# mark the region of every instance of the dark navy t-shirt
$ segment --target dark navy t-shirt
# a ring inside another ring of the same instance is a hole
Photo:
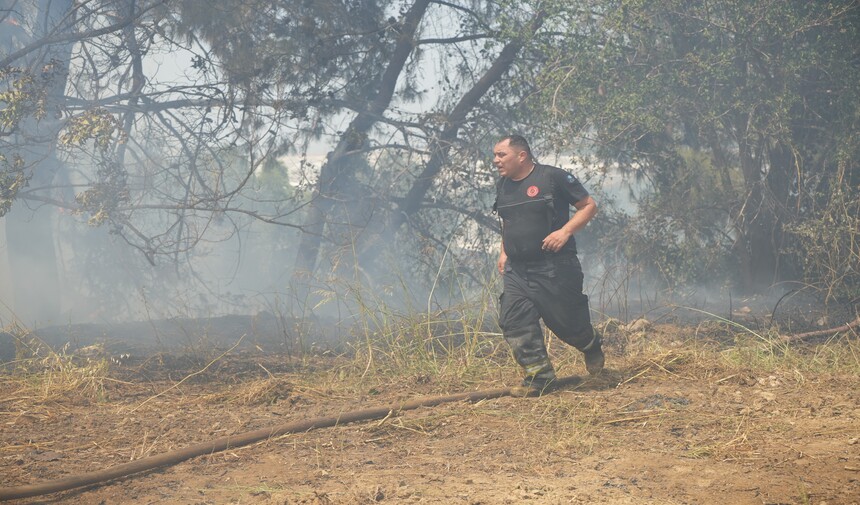
[[[554,254],[541,251],[541,241],[550,233],[563,227],[570,220],[570,207],[590,195],[577,178],[563,169],[546,165],[537,164],[532,172],[522,180],[516,181],[506,178],[501,178],[497,185],[497,195],[495,207],[503,221],[503,242],[507,255],[513,259],[538,259],[546,254]],[[576,253],[575,241],[572,236],[559,253]]]

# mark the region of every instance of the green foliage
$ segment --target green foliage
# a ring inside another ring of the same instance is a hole
[[[201,39],[211,46],[210,59],[195,59],[194,68],[203,72],[214,70],[223,72],[232,83],[255,95],[278,91],[278,107],[289,110],[297,118],[307,115],[309,102],[319,107],[320,101],[342,94],[351,95],[367,86],[384,67],[385,47],[382,41],[396,33],[393,27],[387,31],[383,15],[388,2],[373,0],[345,1],[335,0],[309,1],[299,0],[231,0],[214,3],[207,0],[184,0],[178,4],[176,31],[190,39]]]
[[[860,197],[860,185],[852,187],[843,179],[834,176],[827,186],[828,191],[820,196],[825,205],[805,219],[787,228],[792,239],[787,251],[798,256],[804,267],[804,281],[821,291],[826,299],[834,299],[848,301],[860,299]]]
[[[29,69],[9,67],[0,70],[0,134],[0,138],[15,135],[23,122],[37,122],[45,118],[47,107],[47,96],[48,90],[56,78],[56,62],[52,61],[42,67],[39,72],[34,72]],[[27,170],[27,164],[15,147],[4,143],[5,149],[0,155],[0,216],[5,215],[10,209],[20,190],[27,186],[31,174]]]
[[[329,180],[340,207],[326,217],[331,264],[341,263],[364,236],[399,245],[372,259],[391,272],[389,255],[421,262],[423,278],[456,288],[460,272],[480,272],[498,242],[487,199],[492,197],[492,166],[476,167],[496,132],[516,125],[537,143],[537,153],[585,154],[602,167],[613,166],[646,188],[637,194],[638,214],[620,217],[602,208],[597,228],[606,231],[602,244],[662,279],[667,287],[706,280],[724,268],[737,280],[755,272],[750,258],[768,258],[774,267],[758,269],[765,275],[795,261],[806,281],[842,289],[836,284],[853,282],[856,180],[860,70],[857,65],[858,13],[855,1],[629,0],[504,0],[453,4],[432,2],[419,30],[424,42],[413,47],[391,106],[370,118],[375,128],[360,128],[337,180]],[[295,227],[312,198],[291,184],[274,155],[308,151],[311,141],[343,137],[343,117],[368,109],[401,30],[402,15],[411,3],[386,0],[185,0],[165,4],[123,31],[89,38],[85,30],[101,25],[80,11],[81,52],[72,52],[68,90],[74,98],[61,105],[52,63],[38,70],[7,69],[2,72],[0,139],[47,118],[64,121],[58,158],[90,187],[78,193],[76,202],[91,224],[125,224],[126,240],[150,254],[185,251],[204,240],[194,234],[248,225],[237,214]],[[521,39],[538,10],[545,14],[544,25],[515,56],[512,69],[469,109],[456,139],[439,138],[452,110],[508,41]],[[167,51],[191,55],[184,82],[171,84],[141,73],[134,63]],[[0,214],[5,213],[29,178],[24,162],[5,149],[0,160]],[[433,178],[433,186],[413,200],[420,208],[394,236],[385,225],[412,189]],[[436,143],[448,153],[437,175],[421,175]],[[270,232],[284,255],[295,234]],[[833,175],[844,166],[841,194],[829,194]],[[81,151],[100,161],[94,169],[75,157]],[[444,258],[457,258],[456,268],[440,273]],[[419,88],[432,80],[436,104]],[[428,79],[430,54],[441,73]],[[403,105],[427,97],[418,113]],[[824,239],[814,233],[824,225],[833,232]],[[260,171],[249,163],[270,155]],[[94,2],[95,13],[110,3]],[[228,161],[234,147],[242,155]]]
[[[47,65],[42,72],[36,75],[28,69],[10,67],[0,70],[0,82],[2,86],[0,93],[0,103],[4,104],[0,112],[0,133],[7,135],[15,131],[21,122],[31,117],[37,120],[42,119],[46,113],[46,94],[51,81],[54,77],[53,70],[53,65]]]
[[[289,180],[288,174],[283,164],[281,164],[275,156],[269,156],[261,165],[256,178],[259,187],[258,191],[263,192],[265,198],[277,201],[285,201],[296,196],[296,189]]]
[[[4,216],[10,209],[13,201],[14,201],[18,192],[27,185],[28,179],[24,171],[24,160],[17,154],[12,155],[12,160],[8,159],[6,155],[0,153],[0,217]]]
[[[125,135],[121,132],[117,118],[102,107],[88,110],[77,116],[72,117],[68,122],[64,131],[60,136],[60,143],[66,145],[82,145],[89,141],[93,141],[96,148],[103,150],[108,148],[118,141],[125,142]]]
[[[120,207],[130,201],[130,194],[127,182],[127,174],[124,168],[117,163],[106,160],[102,162],[97,172],[98,180],[89,189],[77,194],[75,198],[78,205],[77,214],[89,214],[88,224],[92,226],[99,226],[108,222],[118,223],[122,221],[119,212]]]
[[[0,127],[7,131],[14,129],[24,118],[32,114],[39,114],[44,115],[44,102],[43,97],[34,96],[33,90],[33,79],[29,76],[25,76],[14,80],[9,90],[0,93],[0,101],[5,102],[6,106],[0,112]]]
[[[742,284],[756,280],[771,282],[792,276],[794,255],[784,252],[785,230],[810,218],[809,209],[826,209],[826,199],[810,189],[835,172],[838,153],[857,153],[860,68],[857,64],[858,14],[855,2],[746,1],[690,2],[654,0],[581,2],[568,7],[559,47],[536,79],[542,91],[530,106],[550,114],[557,127],[549,136],[560,146],[571,146],[571,129],[579,134],[578,148],[604,162],[613,162],[630,176],[646,181],[650,189],[635,223],[647,254],[633,251],[633,259],[656,267],[666,278],[693,279],[717,265],[731,265],[730,275]],[[854,186],[847,186],[846,200],[860,198]],[[852,154],[846,162],[850,171],[858,162]]]
[[[5,89],[0,93],[0,101],[6,105],[0,111],[0,134],[15,135],[23,122],[38,122],[44,119],[46,114],[49,89],[55,85],[59,64],[52,60],[36,74],[30,70],[10,67],[0,71],[0,81]],[[124,135],[120,130],[117,118],[103,108],[86,109],[80,114],[69,119],[58,140],[62,146],[83,146],[90,140],[98,150],[104,151],[119,141],[124,141]],[[23,158],[17,153],[9,155],[0,154],[0,216],[8,212],[20,189],[26,186],[31,175]],[[110,176],[112,183],[98,185],[79,195],[80,211],[92,213],[91,224],[100,224],[107,219],[107,208],[115,205],[106,202],[123,200],[123,195],[127,196],[127,192],[116,192],[116,173]]]
[[[616,260],[629,261],[660,281],[661,285],[670,288],[707,283],[723,283],[713,275],[726,270],[726,262],[733,243],[732,237],[728,234],[729,222],[727,213],[720,214],[719,210],[726,197],[725,192],[719,183],[720,171],[712,165],[709,157],[694,149],[680,148],[677,156],[671,161],[667,159],[664,163],[675,165],[678,176],[658,191],[650,191],[640,197],[635,214],[607,224],[600,242],[604,250],[614,251]]]

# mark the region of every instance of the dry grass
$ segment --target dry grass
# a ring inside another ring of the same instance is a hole
[[[326,360],[329,367],[318,367],[290,376],[272,374],[261,364],[257,364],[266,376],[246,380],[205,396],[204,400],[244,405],[265,405],[284,400],[297,390],[305,395],[350,397],[388,390],[443,392],[510,385],[518,380],[519,372],[504,341],[499,334],[478,331],[485,326],[483,319],[467,316],[468,310],[459,310],[462,320],[452,321],[449,314],[389,315],[381,326],[353,342],[351,353]],[[815,345],[785,342],[775,334],[762,334],[736,327],[732,345],[725,344],[726,327],[720,320],[694,327],[656,326],[643,335],[625,332],[617,326],[605,326],[609,366],[617,372],[615,388],[658,374],[680,380],[720,381],[738,375],[776,375],[800,382],[809,374],[860,374],[860,347],[856,338],[850,335],[841,335]],[[19,328],[14,328],[19,344],[18,359],[4,365],[0,373],[0,384],[8,393],[3,402],[107,401],[106,384],[121,382],[111,376],[111,361],[96,345],[69,353],[66,348],[55,352]],[[548,349],[560,376],[583,374],[581,354],[548,336]],[[156,395],[162,395],[205,369],[192,373]],[[235,359],[225,352],[205,367],[219,360]]]
[[[14,405],[18,403],[29,404],[40,404],[59,401],[67,401],[75,403],[95,401],[100,402],[106,399],[105,384],[116,380],[110,378],[110,363],[98,345],[81,349],[73,353],[68,353],[68,347],[55,351],[20,326],[16,325],[3,330],[14,336],[16,346],[16,359],[0,367],[0,389],[10,393],[3,401]]]
[[[600,456],[603,451],[667,454],[705,463],[759,464],[763,445],[773,446],[775,435],[791,444],[793,420],[804,421],[805,397],[815,398],[819,388],[833,387],[825,378],[846,378],[836,384],[855,385],[860,368],[858,339],[846,334],[814,345],[787,343],[766,333],[751,333],[718,321],[692,327],[657,325],[644,332],[628,332],[620,325],[607,330],[607,369],[603,374],[539,399],[505,399],[414,410],[380,420],[319,434],[296,434],[270,443],[297,445],[288,451],[316,459],[313,477],[345,465],[346,455],[380,449],[374,461],[413,445],[430,447],[414,457],[433,456],[433,450],[446,446],[445,459],[466,459],[471,451],[508,444],[489,464],[523,473],[543,468],[570,468],[573,462]],[[27,450],[65,450],[67,457],[78,456],[81,446],[67,448],[57,412],[97,411],[105,431],[96,437],[84,420],[75,437],[94,436],[99,454],[114,454],[123,461],[164,452],[199,441],[295,419],[382,405],[426,395],[509,386],[519,381],[519,372],[500,334],[478,331],[484,323],[461,308],[461,321],[455,321],[449,312],[411,316],[389,314],[384,325],[354,342],[352,352],[337,356],[280,357],[227,353],[201,361],[179,375],[160,374],[157,380],[132,384],[118,381],[125,364],[115,365],[94,347],[84,352],[52,351],[39,347],[0,370],[0,389],[13,393],[0,399],[4,420],[21,424],[20,416],[29,416],[41,424],[20,428],[23,433],[53,424],[55,430],[29,443]],[[552,360],[561,376],[585,376],[581,353],[548,336]],[[295,494],[289,486],[265,483],[242,491],[254,498]],[[249,461],[250,447],[211,457],[213,461]],[[843,425],[815,424],[816,436],[830,430],[847,430]],[[12,436],[1,450],[9,454],[22,450]],[[271,365],[273,359],[294,360],[278,372]],[[791,393],[793,403],[779,403],[781,393]],[[216,370],[242,370],[234,377]],[[660,442],[649,446],[652,434],[660,435]],[[798,452],[788,446],[780,457]],[[834,434],[850,440],[850,432]],[[505,458],[515,453],[514,464]]]
[[[447,421],[449,416],[483,416],[514,420],[519,430],[512,436],[527,437],[536,430],[548,435],[550,445],[565,453],[589,455],[610,431],[622,427],[665,426],[683,416],[686,423],[700,426],[704,435],[689,443],[688,456],[698,458],[744,459],[757,437],[765,436],[748,424],[755,405],[744,411],[721,412],[708,409],[686,409],[685,399],[671,395],[655,396],[649,402],[618,404],[612,394],[617,389],[655,381],[694,385],[718,391],[725,386],[744,383],[805,385],[813,374],[856,376],[860,373],[860,347],[856,338],[845,334],[815,345],[788,343],[773,335],[726,327],[721,321],[694,327],[655,326],[645,334],[630,333],[617,326],[606,331],[608,370],[601,376],[532,403],[526,409],[506,410],[495,403],[451,407],[441,413],[415,418],[393,418],[366,427],[367,439],[390,438],[408,433],[430,435]],[[448,314],[438,313],[431,316],[389,316],[381,327],[353,343],[353,353],[325,358],[325,366],[299,367],[295,372],[273,374],[259,361],[260,376],[216,385],[187,381],[218,361],[239,358],[226,352],[178,381],[149,386],[149,394],[121,403],[112,403],[107,392],[118,384],[136,388],[113,377],[112,362],[97,348],[56,352],[22,334],[20,357],[0,370],[0,388],[7,393],[1,401],[6,410],[33,411],[41,405],[96,403],[127,418],[148,403],[147,411],[165,409],[202,411],[213,405],[264,407],[301,398],[322,405],[332,401],[347,402],[363,397],[373,405],[373,397],[398,398],[509,386],[519,381],[519,371],[500,335],[478,331],[484,321],[465,316],[454,324]],[[548,336],[548,349],[560,376],[584,375],[581,353]],[[461,334],[427,331],[431,328],[461,328]],[[139,451],[151,452],[154,440],[142,441]],[[726,332],[736,330],[732,344],[726,342]]]
[[[287,377],[281,377],[273,376],[261,379],[255,379],[243,382],[235,386],[227,388],[205,396],[201,400],[208,402],[219,402],[244,406],[271,405],[289,398],[294,389],[293,381]]]

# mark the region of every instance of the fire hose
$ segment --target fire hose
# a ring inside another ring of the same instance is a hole
[[[194,457],[215,453],[292,433],[299,433],[321,428],[331,427],[354,422],[381,419],[421,407],[432,407],[447,403],[463,401],[472,402],[503,397],[511,395],[511,388],[501,388],[440,396],[421,398],[386,407],[378,407],[351,411],[334,416],[317,417],[252,431],[223,437],[159,455],[151,456],[104,469],[37,484],[16,487],[0,488],[0,501],[39,496],[102,483],[134,474],[176,464]],[[572,385],[581,382],[578,377],[572,376],[556,380],[556,386]]]

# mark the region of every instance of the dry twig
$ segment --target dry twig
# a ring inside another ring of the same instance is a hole
[[[783,336],[782,339],[786,341],[790,341],[801,340],[807,338],[819,336],[830,335],[839,332],[843,332],[850,331],[855,328],[860,327],[860,315],[854,320],[846,324],[836,327],[828,329],[812,331],[798,334]]]

